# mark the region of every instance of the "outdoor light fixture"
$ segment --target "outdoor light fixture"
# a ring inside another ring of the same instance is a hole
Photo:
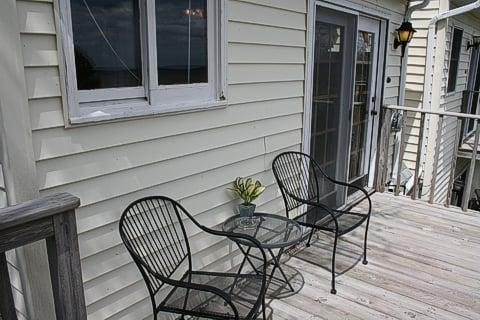
[[[416,31],[413,27],[411,23],[407,21],[404,21],[401,26],[397,29],[396,30],[398,34],[398,36],[394,41],[394,47],[395,49],[402,45],[402,57],[404,57],[406,47],[408,43],[412,40],[413,36]]]
[[[477,49],[479,47],[480,43],[480,35],[474,35],[471,43],[470,40],[467,44],[467,50],[468,50],[473,47],[475,49]]]

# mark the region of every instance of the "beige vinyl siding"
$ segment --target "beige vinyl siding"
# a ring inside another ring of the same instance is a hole
[[[408,48],[408,60],[405,91],[405,106],[416,108],[423,108],[423,94],[425,79],[426,48],[427,44],[428,23],[432,17],[440,13],[440,0],[433,0],[424,8],[413,12],[411,21],[417,31]],[[408,114],[405,153],[404,162],[413,174],[418,151],[420,127],[420,113],[410,113]],[[421,2],[422,1],[412,1],[410,7]],[[429,118],[427,117],[426,125],[428,126]]]
[[[118,233],[118,222],[122,209],[133,200],[147,195],[162,194],[180,200],[202,223],[211,227],[216,226],[233,213],[236,202],[225,189],[236,176],[253,176],[267,185],[266,193],[258,200],[259,209],[271,212],[282,212],[284,208],[270,169],[272,158],[283,150],[300,150],[301,139],[305,67],[306,1],[275,0],[241,1],[227,1],[228,23],[228,65],[227,70],[228,88],[228,107],[213,110],[122,121],[65,129],[62,107],[61,86],[53,1],[17,1],[26,79],[31,116],[33,146],[37,163],[38,183],[41,193],[66,191],[80,197],[82,205],[77,212],[77,220],[82,268],[89,319],[143,319],[151,314],[151,306],[143,280],[121,243]],[[196,268],[210,267],[213,261],[224,261],[230,252],[224,241],[196,234],[192,240]]]
[[[447,28],[447,41],[445,44],[445,62],[442,76],[441,97],[441,102],[440,109],[444,111],[457,112],[462,112],[462,107],[463,91],[467,89],[470,66],[471,50],[467,50],[467,42],[471,40],[473,35],[480,33],[480,21],[470,15],[466,14],[449,20]],[[435,201],[442,202],[446,201],[448,183],[453,162],[455,162],[454,155],[455,148],[457,148],[455,137],[457,129],[457,119],[447,117],[442,129],[441,145],[439,157],[438,172],[436,179],[436,185],[440,187],[435,194]],[[447,87],[452,40],[454,26],[463,30],[463,36],[458,69],[456,87],[453,92],[447,93]]]

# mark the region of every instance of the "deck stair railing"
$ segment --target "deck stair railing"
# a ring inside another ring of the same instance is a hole
[[[57,193],[5,208],[0,210],[0,320],[16,320],[17,318],[9,277],[5,252],[33,242],[45,239],[46,241],[49,266],[57,319],[67,319],[86,320],[86,311],[76,227],[75,209],[80,205],[79,199],[67,193]]]
[[[393,193],[398,196],[405,185],[401,183],[407,143],[412,143],[407,140],[407,121],[412,118],[419,119],[419,133],[416,137],[417,141],[414,170],[410,183],[411,187],[408,191],[412,199],[418,199],[420,187],[429,182],[428,203],[434,203],[436,191],[446,186],[437,186],[437,176],[440,170],[449,170],[449,175],[446,192],[445,206],[450,206],[458,156],[458,148],[468,139],[473,140],[472,153],[461,204],[462,210],[467,211],[474,178],[474,174],[480,135],[480,115],[462,113],[426,110],[402,106],[387,105],[382,108],[382,118],[379,145],[378,169],[375,187],[377,191],[384,192],[389,181],[388,168],[394,177]],[[447,119],[455,126],[449,125],[450,129],[454,126],[454,145],[451,158],[447,166],[439,167],[439,159],[442,145],[445,141],[445,134],[449,133],[444,131]],[[431,177],[431,181],[422,181],[421,176],[425,164],[426,150],[433,150],[433,165]],[[397,151],[397,161],[393,161],[389,165],[389,158],[392,154],[392,124],[398,131],[400,135]],[[437,121],[436,132],[436,141],[428,141],[424,135],[429,135],[428,130],[423,130],[430,124],[431,130],[433,121]],[[472,130],[465,137],[465,126],[471,126]],[[427,148],[427,143],[435,143],[434,148]],[[394,117],[394,113],[401,113],[401,117]],[[403,121],[396,121],[403,118]]]

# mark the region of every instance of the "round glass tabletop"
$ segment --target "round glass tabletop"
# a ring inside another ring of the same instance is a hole
[[[253,226],[246,228],[242,222],[247,218],[236,215],[229,218],[225,221],[222,227],[223,231],[248,235],[257,239],[264,248],[283,248],[298,243],[302,237],[302,230],[300,225],[296,222],[285,217],[277,215],[264,213],[255,213],[252,218],[254,222]],[[236,238],[235,241],[244,245],[252,246],[252,243],[245,240]]]

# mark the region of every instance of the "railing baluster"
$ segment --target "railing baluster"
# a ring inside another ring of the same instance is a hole
[[[386,180],[387,176],[388,156],[390,136],[390,132],[392,116],[392,110],[388,109],[382,109],[382,125],[380,137],[379,148],[379,154],[377,160],[377,175],[376,179],[375,186],[376,191],[381,192],[385,191]]]
[[[401,137],[400,141],[399,150],[398,160],[397,167],[396,182],[394,194],[396,196],[398,196],[400,192],[401,175],[402,167],[402,163],[405,150],[404,146],[405,144],[406,132],[406,128],[407,116],[408,112],[404,110],[403,117],[403,121],[401,131]]]
[[[449,184],[448,184],[446,201],[445,206],[448,207],[450,206],[451,195],[452,193],[454,181],[455,179],[456,163],[458,151],[462,141],[461,130],[462,124],[462,120],[458,118],[457,119],[457,128],[455,138],[454,155],[453,153],[450,169]],[[467,120],[466,118],[465,121]]]
[[[465,189],[464,190],[462,202],[462,209],[463,211],[467,211],[473,182],[477,152],[479,142],[480,134],[480,127],[478,121],[478,119],[475,119],[474,125],[475,131],[475,137],[474,144],[472,152],[472,157],[470,162],[470,166],[467,178],[466,185]]]
[[[441,134],[443,125],[444,117],[443,115],[439,115],[439,121],[438,119],[437,129],[436,142],[434,158],[432,174],[430,187],[429,202],[431,204],[433,204],[434,200],[437,176],[438,166],[439,156],[442,137]]]
[[[414,179],[411,197],[414,201],[415,199],[416,201],[418,189],[417,191],[418,184],[418,180],[420,172],[420,165],[421,155],[423,148],[423,129],[425,125],[425,113],[421,112],[420,126],[419,129],[420,130],[419,135],[419,139],[418,143],[416,159],[415,166]]]

